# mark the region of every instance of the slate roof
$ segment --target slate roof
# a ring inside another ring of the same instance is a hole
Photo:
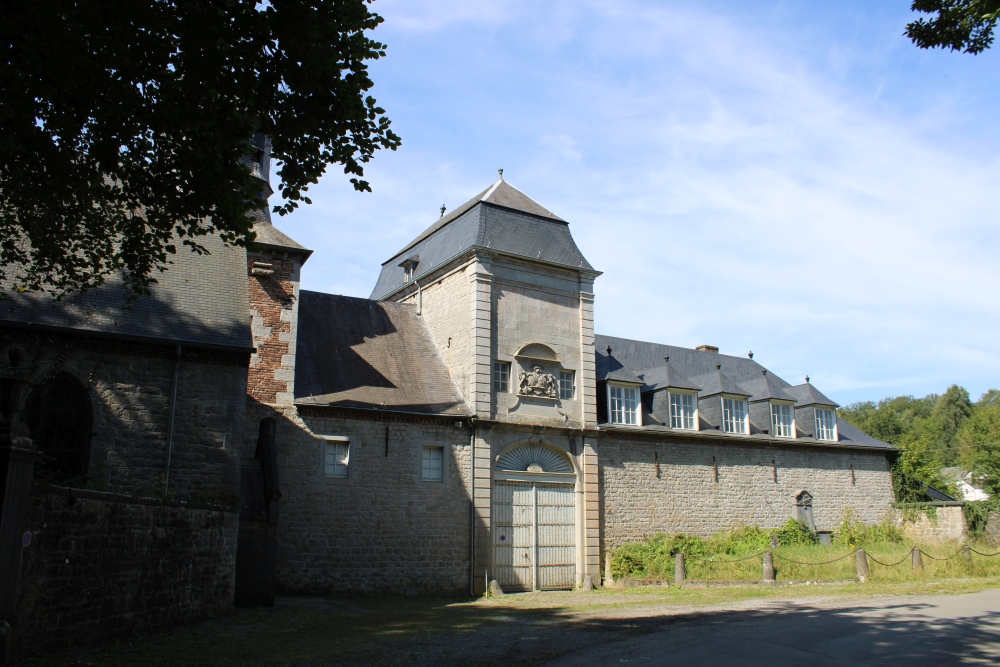
[[[796,406],[816,405],[833,407],[837,405],[808,383],[794,387],[778,376],[768,371],[760,364],[748,357],[738,357],[716,353],[597,334],[594,339],[598,380],[602,380],[601,369],[608,367],[607,348],[612,348],[612,363],[620,374],[639,374],[647,384],[642,391],[652,391],[669,386],[660,379],[665,375],[664,358],[669,356],[669,374],[687,379],[699,389],[699,397],[728,393],[747,396],[752,400],[763,400],[768,393],[778,400],[796,400]],[[891,445],[871,437],[838,416],[839,445],[884,449],[892,449]],[[824,445],[824,441],[801,438],[789,442],[809,440],[811,444]],[[649,427],[654,430],[664,427]]]
[[[666,361],[663,365],[642,371],[639,375],[645,383],[642,389],[643,392],[652,391],[665,388],[692,390],[698,390],[702,388],[686,377]]]
[[[266,220],[259,219],[254,225],[253,229],[256,234],[255,245],[265,248],[270,248],[278,250],[285,250],[297,252],[304,254],[307,258],[311,255],[313,251],[306,248],[295,241],[281,231]]]
[[[438,220],[382,265],[381,273],[371,295],[374,300],[384,298],[404,286],[402,261],[412,256],[420,257],[412,278],[417,280],[472,248],[478,248],[597,273],[579,250],[570,233],[568,223],[535,202],[501,178],[490,187]]]
[[[139,297],[130,304],[126,303],[126,294],[121,278],[111,278],[104,286],[71,294],[58,301],[48,295],[36,293],[19,293],[13,289],[15,270],[9,270],[3,286],[5,299],[0,300],[0,322],[32,328],[61,331],[80,331],[125,338],[250,351],[252,346],[247,280],[246,251],[242,248],[225,246],[216,235],[208,235],[197,240],[211,253],[198,256],[180,244],[168,270],[154,275],[158,283],[151,286],[151,295]]]
[[[428,327],[413,305],[392,303],[301,290],[300,294],[295,377],[295,402],[299,405],[328,406],[467,417],[474,415],[461,396],[439,354]]]

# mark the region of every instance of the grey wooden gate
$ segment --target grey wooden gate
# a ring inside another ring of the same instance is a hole
[[[496,481],[494,489],[493,531],[494,535],[494,576],[503,589],[515,591],[568,589],[574,587],[576,578],[575,561],[575,496],[573,484],[535,481]]]

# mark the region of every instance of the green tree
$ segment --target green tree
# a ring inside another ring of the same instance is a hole
[[[253,212],[263,205],[246,163],[250,140],[257,131],[272,136],[281,201],[274,209],[284,215],[308,200],[304,192],[333,164],[341,165],[357,190],[369,190],[362,168],[379,148],[395,149],[401,142],[369,92],[368,62],[385,55],[384,45],[367,36],[383,19],[368,10],[369,0],[88,0],[0,0],[4,20],[0,24],[0,91],[0,277],[20,290],[46,290],[58,293],[102,284],[110,274],[121,274],[132,291],[144,291],[156,270],[163,270],[180,243],[200,252],[199,236],[216,232],[225,242],[240,245],[252,241]]]
[[[982,395],[975,405],[975,409],[987,405],[1000,405],[1000,390],[994,389],[990,389],[982,394]]]
[[[950,464],[954,462],[956,455],[952,450],[954,437],[964,422],[972,414],[973,410],[968,391],[957,385],[951,385],[935,404],[932,413],[933,417],[939,420],[943,429],[943,446],[947,448],[947,452],[944,457],[945,463]]]
[[[934,15],[930,19],[920,18],[906,25],[905,35],[916,45],[921,48],[945,48],[977,55],[992,45],[994,28],[1000,16],[1000,0],[913,0],[911,7],[912,11]]]
[[[1000,405],[987,405],[976,409],[970,418],[964,422],[955,439],[961,464],[978,476],[986,477],[986,490],[992,494],[1000,493]]]

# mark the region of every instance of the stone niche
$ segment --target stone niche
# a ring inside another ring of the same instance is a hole
[[[516,375],[514,382],[514,392],[518,400],[512,411],[528,416],[551,417],[558,417],[556,408],[560,404],[558,378],[561,362],[556,353],[548,346],[538,343],[531,343],[520,348],[514,355]]]

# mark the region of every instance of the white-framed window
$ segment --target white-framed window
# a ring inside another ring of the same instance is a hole
[[[837,441],[837,431],[836,414],[834,410],[817,408],[815,409],[816,425],[816,437],[820,440]]]
[[[723,417],[723,429],[725,433],[744,434],[748,434],[748,416],[747,401],[745,398],[733,397],[722,397]]]
[[[403,266],[403,282],[406,283],[413,279],[414,264],[408,263]]]
[[[670,419],[670,427],[676,429],[697,430],[697,399],[696,394],[685,392],[677,392],[669,391]]]
[[[571,370],[559,370],[559,399],[573,399],[575,394],[575,372]]]
[[[493,390],[497,393],[508,393],[510,390],[510,376],[511,364],[508,362],[498,361],[494,361],[493,366]]]
[[[639,391],[637,387],[608,384],[609,408],[608,412],[610,424],[641,425],[640,416],[638,408],[639,402]]]
[[[350,448],[349,438],[337,436],[327,436],[325,440],[324,465],[324,474],[328,477],[335,477],[346,478],[348,475],[348,471]]]
[[[770,403],[771,411],[772,434],[779,437],[794,437],[794,409],[791,404],[772,402]]]
[[[424,446],[422,449],[422,462],[421,477],[422,481],[438,482],[443,481],[444,457],[444,449],[440,446]]]

